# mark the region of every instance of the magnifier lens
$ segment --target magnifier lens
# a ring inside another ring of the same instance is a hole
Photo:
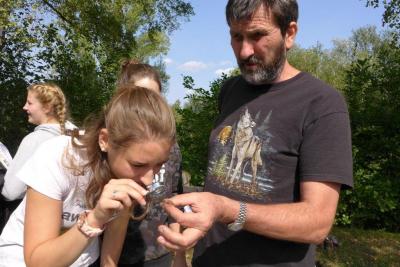
[[[147,189],[149,192],[146,197],[146,201],[147,203],[145,207],[143,208],[138,208],[141,210],[134,209],[133,213],[131,215],[131,219],[134,220],[141,220],[146,216],[149,211],[150,207],[154,204],[160,203],[165,197],[166,187],[166,186],[158,182],[154,182],[154,183],[148,186]]]
[[[148,200],[152,202],[153,204],[155,203],[159,203],[165,198],[166,186],[158,182],[156,182],[154,183],[148,187],[149,192],[147,196]]]

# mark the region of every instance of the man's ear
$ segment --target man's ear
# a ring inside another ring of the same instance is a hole
[[[107,152],[108,150],[109,145],[108,130],[106,128],[102,128],[99,133],[98,141],[100,149],[103,152]]]
[[[296,22],[293,21],[290,23],[285,35],[285,42],[286,50],[288,50],[292,48],[295,42],[295,38],[297,34],[298,30],[298,26]]]

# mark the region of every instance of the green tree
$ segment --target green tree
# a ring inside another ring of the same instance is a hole
[[[85,1],[41,1],[44,12],[53,13],[55,18],[53,23],[47,26],[47,36],[42,44],[46,48],[42,54],[42,58],[51,65],[52,69],[57,75],[52,77],[62,85],[71,101],[71,108],[74,116],[79,122],[87,115],[90,110],[98,110],[109,98],[113,91],[117,73],[120,66],[120,60],[124,58],[135,58],[142,61],[147,62],[166,53],[169,46],[168,34],[179,27],[180,18],[186,19],[193,14],[192,6],[180,0],[156,1],[134,1],[122,0],[114,2],[104,0],[95,2]],[[153,61],[157,63],[163,78],[168,79],[164,72],[164,67],[161,61]],[[55,41],[58,45],[54,46]]]
[[[20,1],[1,1],[0,18],[0,29],[2,33],[0,37],[0,90],[1,94],[0,101],[0,139],[9,149],[12,155],[15,153],[21,139],[32,128],[28,125],[26,117],[22,109],[26,98],[26,89],[28,84],[27,77],[32,77],[35,75],[31,70],[34,64],[32,56],[28,51],[32,49],[34,41],[37,37],[30,27],[32,21],[27,19],[22,22],[19,22],[20,13],[15,14],[16,18],[11,15],[12,9],[20,6]]]
[[[218,97],[221,86],[228,77],[227,74],[211,82],[209,91],[202,88],[195,88],[193,77],[188,76],[184,77],[184,87],[191,92],[186,98],[188,102],[184,107],[176,109],[180,119],[177,125],[178,139],[181,149],[183,162],[182,163],[183,169],[191,173],[191,185],[201,186],[207,173],[208,142],[211,131],[218,113]]]
[[[212,171],[215,176],[219,178],[224,178],[225,180],[226,174],[226,170],[229,166],[227,165],[229,164],[227,155],[225,154],[220,158],[219,158]]]
[[[387,25],[389,28],[393,30],[393,35],[395,39],[395,40],[399,41],[400,35],[400,0],[367,0],[366,3],[367,7],[370,6],[374,8],[378,8],[382,4],[385,10],[382,16],[382,21],[383,25]]]
[[[343,86],[344,72],[344,65],[340,58],[333,56],[331,51],[324,49],[322,45],[318,43],[318,44],[310,48],[306,49],[296,46],[291,49],[288,55],[288,59],[291,64],[302,71],[308,72],[329,84],[335,88],[340,90]]]
[[[398,112],[400,108],[400,54],[400,49],[391,43],[391,38],[383,37],[372,53],[354,60],[347,72],[345,92],[349,106],[352,130],[355,185],[355,190],[345,194],[343,203],[339,208],[339,221],[343,218],[351,224],[368,228],[377,228],[398,231],[400,218],[400,182],[397,177],[400,172],[400,116]]]
[[[381,37],[375,26],[366,26],[353,31],[350,38],[341,40],[337,39],[333,41],[333,49],[324,49],[322,44],[318,43],[310,48],[305,49],[298,46],[293,47],[289,52],[288,57],[289,62],[294,66],[299,69],[310,73],[329,84],[333,87],[341,91],[342,91],[345,86],[345,77],[347,68],[356,60],[363,57],[369,56],[375,53],[381,42]]]
[[[23,118],[20,112],[16,112],[24,103],[26,85],[34,82],[50,80],[59,84],[69,99],[73,117],[78,124],[90,113],[100,109],[113,92],[121,58],[135,58],[144,62],[153,62],[158,65],[166,82],[168,76],[163,72],[164,66],[158,58],[167,52],[169,45],[169,34],[178,28],[182,20],[188,19],[194,13],[191,5],[181,0],[157,0],[135,1],[124,0],[112,1],[65,1],[45,0],[12,1],[0,0],[0,40],[1,50],[0,67],[2,71],[0,75],[1,102],[0,111],[2,115],[0,137],[13,151],[15,145],[28,130],[26,123],[20,125],[15,123]],[[15,135],[14,130],[20,133]]]

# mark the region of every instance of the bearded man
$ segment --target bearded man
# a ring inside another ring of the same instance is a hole
[[[194,267],[227,266],[315,266],[315,245],[321,243],[329,233],[334,220],[341,188],[353,187],[352,170],[351,137],[348,111],[345,101],[339,92],[314,77],[291,66],[287,59],[287,51],[293,47],[298,27],[298,6],[296,0],[229,0],[226,7],[226,17],[230,29],[231,43],[241,74],[228,80],[223,86],[219,98],[220,113],[210,136],[208,174],[205,180],[205,192],[180,195],[170,199],[163,205],[166,210],[185,230],[181,233],[175,233],[165,226],[159,227],[160,233],[159,242],[171,250],[183,250],[196,244],[192,263]],[[231,137],[222,145],[218,134],[229,126],[232,130]],[[192,213],[181,212],[179,206],[191,205]]]

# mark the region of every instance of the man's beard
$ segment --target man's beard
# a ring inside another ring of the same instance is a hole
[[[248,58],[244,60],[238,61],[238,64],[241,71],[242,75],[247,82],[251,84],[258,85],[271,83],[277,79],[281,73],[286,60],[286,51],[283,41],[281,47],[274,56],[269,62],[265,63],[254,55],[253,55]],[[256,70],[247,70],[245,66],[248,63],[253,64],[257,64]]]

